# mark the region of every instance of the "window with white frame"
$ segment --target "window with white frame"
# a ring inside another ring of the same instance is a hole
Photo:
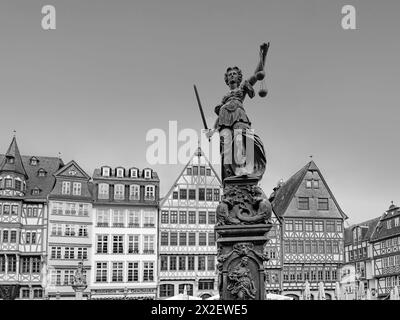
[[[155,200],[155,186],[151,185],[149,185],[145,187],[145,200]]]
[[[87,260],[87,248],[79,247],[77,251],[77,259],[80,260]]]
[[[143,282],[152,281],[154,281],[154,262],[143,262]]]
[[[60,224],[51,224],[51,235],[54,236],[62,236],[62,225]]]
[[[76,232],[75,231],[75,225],[70,224],[66,224],[65,226],[65,230],[64,235],[67,236],[75,236]]]
[[[123,282],[123,262],[112,262],[112,282]]]
[[[124,192],[125,186],[122,184],[116,184],[114,187],[114,199],[117,200],[124,200]]]
[[[138,282],[139,280],[139,262],[128,262],[127,267],[127,282]]]
[[[130,189],[129,198],[131,200],[140,200],[140,186],[138,185],[130,185]]]
[[[144,211],[144,215],[143,216],[144,220],[143,227],[155,227],[155,212],[151,211]]]
[[[88,216],[89,212],[89,205],[87,204],[79,204],[78,207],[78,214],[81,216]]]
[[[97,218],[96,216],[97,222],[97,227],[108,227],[109,225],[109,214],[108,210],[104,209],[100,209],[98,210],[97,211]]]
[[[61,259],[61,247],[59,246],[57,247],[51,247],[51,259]]]
[[[116,171],[116,176],[119,178],[123,178],[124,176],[124,169],[122,168],[117,168]]]
[[[88,237],[88,226],[86,225],[79,225],[78,228],[78,236],[81,237]]]
[[[130,210],[129,209],[128,216],[128,227],[140,227],[140,211]]]
[[[138,170],[135,168],[133,168],[130,170],[130,174],[131,178],[137,178],[138,176]]]
[[[74,280],[75,270],[64,270],[64,278],[63,285],[68,286],[72,285]]]
[[[146,254],[153,254],[154,252],[154,235],[143,235],[143,253]]]
[[[390,219],[388,220],[387,221],[387,229],[391,229],[391,219]]]
[[[79,182],[73,182],[73,195],[77,195],[80,196],[81,194],[81,183]]]
[[[125,219],[124,211],[121,209],[114,209],[113,212],[113,227],[124,227],[124,217]]]
[[[98,198],[101,199],[109,199],[109,185],[105,183],[100,183],[98,186]]]
[[[110,168],[108,167],[102,167],[102,176],[107,177],[111,176],[110,175]]]
[[[107,262],[97,262],[96,265],[96,282],[107,282],[108,276],[107,278],[108,270],[108,266]]]
[[[68,181],[63,181],[62,184],[62,191],[61,193],[66,195],[69,194],[70,194],[70,189],[71,183]]]
[[[64,255],[64,259],[74,259],[75,257],[75,248],[73,247],[65,247]]]
[[[123,235],[113,235],[113,254],[123,254]]]
[[[128,254],[138,254],[139,252],[139,235],[128,235]]]
[[[97,235],[97,248],[96,252],[102,254],[107,254],[108,252],[108,235]]]
[[[149,169],[145,169],[144,172],[144,177],[147,178],[151,178],[151,170]]]
[[[63,203],[61,202],[54,202],[52,205],[52,214],[56,214],[61,215],[63,214]],[[32,212],[32,208],[27,208],[29,209],[27,210],[31,209]]]
[[[399,226],[399,217],[396,217],[394,220],[394,226],[397,227]]]

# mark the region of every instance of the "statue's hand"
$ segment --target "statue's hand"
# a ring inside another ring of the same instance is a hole
[[[205,132],[207,138],[210,139],[211,139],[211,138],[216,131],[215,129],[209,129],[209,130]]]

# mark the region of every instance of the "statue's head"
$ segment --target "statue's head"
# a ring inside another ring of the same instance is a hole
[[[242,81],[242,71],[236,66],[232,67],[230,67],[226,70],[225,77],[225,82],[228,86],[232,83],[236,83],[238,86]]]

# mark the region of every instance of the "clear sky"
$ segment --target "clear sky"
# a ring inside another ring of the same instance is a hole
[[[269,195],[280,178],[287,179],[309,161],[310,154],[319,167],[342,208],[354,223],[380,216],[392,200],[400,205],[399,125],[400,25],[400,0],[351,0],[345,1],[321,0],[204,0],[200,1],[152,0],[140,1],[66,0],[1,0],[0,7],[0,151],[5,153],[15,128],[20,149],[23,154],[54,156],[60,151],[65,162],[74,159],[90,174],[101,165],[146,167],[146,133],[153,128],[168,129],[168,120],[178,120],[178,128],[202,129],[202,124],[191,85],[197,84],[209,125],[216,119],[213,110],[227,91],[223,78],[226,67],[237,64],[248,77],[256,66],[259,44],[270,40],[271,44],[267,59],[267,85],[269,92],[267,99],[255,98],[244,103],[247,113],[265,146],[268,164],[262,183],[265,192]],[[161,179],[161,195],[165,194],[182,169],[181,165],[155,165]],[[357,30],[342,30],[341,25],[341,7],[346,4],[355,5],[357,12]],[[56,9],[57,29],[52,31],[41,30],[41,7],[51,3]]]

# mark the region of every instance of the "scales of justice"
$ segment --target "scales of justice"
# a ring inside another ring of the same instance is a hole
[[[272,226],[271,221],[272,207],[267,197],[258,185],[265,171],[266,165],[266,157],[263,144],[260,138],[255,134],[245,110],[244,103],[246,96],[253,98],[255,94],[254,86],[258,81],[262,82],[258,93],[261,98],[266,97],[267,93],[265,82],[265,60],[269,47],[269,43],[263,43],[260,47],[258,63],[254,74],[245,81],[241,71],[237,66],[227,68],[225,75],[225,82],[229,88],[228,92],[214,110],[218,117],[212,129],[208,129],[196,85],[194,88],[201,115],[206,132],[206,136],[210,139],[213,134],[219,133],[220,139],[221,165],[221,175],[223,183],[223,196],[216,210],[217,222],[215,228],[217,236],[217,254],[218,288],[221,300],[265,300],[265,282],[264,261],[269,260],[263,252],[264,246],[268,240],[267,235]]]

